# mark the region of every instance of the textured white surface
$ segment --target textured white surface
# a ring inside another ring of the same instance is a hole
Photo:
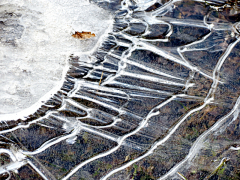
[[[0,2],[0,21],[5,22],[0,28],[0,86],[0,114],[17,113],[31,106],[37,102],[47,93],[56,86],[61,86],[62,80],[62,76],[64,76],[64,71],[67,67],[67,60],[71,54],[91,51],[97,43],[106,30],[112,23],[110,14],[97,6],[85,0],[36,0],[32,1],[20,0],[8,1],[4,0]],[[96,37],[82,41],[74,38],[71,35],[76,31],[90,31],[96,34]]]

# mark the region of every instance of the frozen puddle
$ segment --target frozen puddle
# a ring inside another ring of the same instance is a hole
[[[111,19],[104,19],[111,16],[89,2],[50,1],[36,1],[32,3],[25,1],[12,1],[12,4],[0,3],[1,47],[2,57],[1,66],[1,98],[8,98],[9,105],[2,100],[0,119],[0,179],[24,179],[28,177],[36,179],[62,180],[85,179],[89,180],[136,179],[186,179],[190,180],[201,179],[240,179],[239,173],[240,99],[240,83],[239,79],[240,67],[240,5],[237,1],[217,0],[170,0],[166,1],[148,0],[124,0],[120,1],[92,0],[95,4],[106,9],[115,16]],[[97,36],[83,41],[70,36],[76,31],[84,31],[93,33]],[[33,107],[33,95],[39,103]],[[25,108],[23,104],[29,104],[29,108]]]
[[[3,0],[0,3],[0,77],[0,114],[9,114],[19,112],[23,110],[30,111],[29,107],[38,102],[44,101],[44,94],[47,100],[55,91],[62,85],[62,76],[65,76],[65,71],[68,67],[68,59],[71,54],[86,52],[91,52],[98,43],[99,39],[107,30],[111,28],[112,21],[109,13],[99,7],[84,0],[52,0],[54,1],[42,0],[26,1],[20,0],[12,1]],[[85,31],[94,33],[96,36],[90,39],[84,40],[75,39],[71,35],[76,31]]]

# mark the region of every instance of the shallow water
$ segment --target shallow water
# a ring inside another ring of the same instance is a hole
[[[91,1],[92,6],[102,8],[113,17],[113,24],[102,30],[103,34],[94,47],[87,51],[76,51],[69,41],[68,56],[68,66],[62,66],[67,69],[62,80],[48,96],[45,96],[45,101],[17,114],[1,115],[1,163],[0,172],[3,178],[15,179],[19,178],[28,179],[129,179],[239,179],[240,154],[239,137],[239,111],[240,39],[239,35],[240,31],[239,17],[240,13],[240,3],[236,1],[190,1],[184,0],[160,1],[130,1],[126,0],[121,2],[103,1]],[[89,41],[81,41],[83,48],[85,43]],[[79,1],[70,1],[74,4]],[[56,54],[53,47],[52,53]]]

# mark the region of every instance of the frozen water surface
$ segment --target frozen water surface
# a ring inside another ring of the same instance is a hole
[[[61,79],[65,74],[66,66],[68,66],[67,60],[71,54],[83,52],[87,52],[93,50],[99,39],[109,27],[112,23],[111,17],[109,13],[101,8],[84,0],[64,1],[65,0],[43,1],[20,1],[0,1],[0,17],[1,27],[0,38],[1,60],[0,64],[1,70],[0,91],[2,95],[0,98],[1,107],[0,114],[16,113],[29,107],[38,101],[43,96],[48,93],[42,101],[47,99],[60,88],[62,84]],[[76,31],[84,31],[96,33],[96,37],[83,42],[70,36]]]
[[[141,180],[148,179],[240,179],[240,162],[239,119],[240,101],[239,95],[240,59],[240,2],[236,0],[188,0],[100,1],[96,0],[90,1],[17,1],[1,1],[0,21],[1,63],[1,109],[1,140],[1,160],[0,173],[2,179],[85,179],[89,180],[102,179],[120,180],[127,179]],[[71,36],[76,31],[89,31],[95,33],[96,37],[82,41]]]

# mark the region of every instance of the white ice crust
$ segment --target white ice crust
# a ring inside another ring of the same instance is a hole
[[[45,94],[45,100],[49,98],[57,89],[61,87],[65,73],[68,67],[68,59],[71,54],[76,54],[90,52],[98,43],[100,37],[106,34],[107,30],[112,24],[112,18],[109,13],[94,4],[90,3],[86,0],[10,0],[1,0],[0,5],[0,15],[6,13],[12,13],[15,18],[12,22],[2,16],[0,20],[9,24],[16,32],[18,24],[24,28],[20,38],[14,39],[14,44],[10,44],[0,40],[0,115],[12,114],[27,110],[35,104],[44,101],[43,97]],[[93,38],[85,40],[74,39],[71,35],[76,31],[89,31],[97,35]],[[0,27],[0,32],[6,29]]]

